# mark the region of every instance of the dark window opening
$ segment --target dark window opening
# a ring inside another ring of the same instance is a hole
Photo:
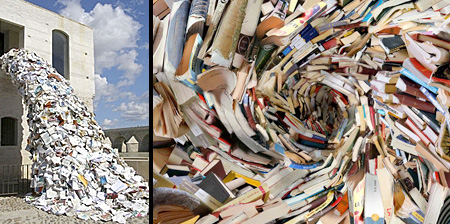
[[[68,78],[69,70],[69,63],[68,40],[68,36],[62,32],[57,30],[53,30],[52,33],[52,64],[56,71],[67,79]]]
[[[0,56],[4,54],[5,47],[4,44],[5,46],[4,41],[4,34],[2,33],[0,33]]]
[[[9,117],[5,117],[1,119],[1,146],[13,146],[17,145],[17,119],[16,119]]]

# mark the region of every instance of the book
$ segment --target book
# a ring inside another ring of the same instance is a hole
[[[180,188],[200,203],[204,213],[182,213],[193,217],[177,222],[177,213],[165,215],[176,222],[225,223],[447,223],[448,202],[446,190],[449,184],[450,150],[449,128],[450,124],[450,30],[449,25],[450,1],[364,0],[297,1],[293,0],[248,1],[244,0],[199,1],[191,1],[191,6],[181,1],[165,2],[170,8],[170,15],[163,19],[154,14],[153,21],[154,66],[153,71],[153,111],[154,155],[162,159],[154,162],[154,178],[162,182],[155,187]],[[185,166],[183,176],[162,175],[156,172],[166,165]],[[185,26],[179,36],[168,31]],[[37,97],[41,90],[27,85],[37,91],[29,97]],[[172,53],[164,50],[175,46]],[[194,8],[204,10],[193,14]]]
[[[404,94],[399,93],[395,93],[392,95],[396,98],[393,98],[393,102],[403,104],[408,106],[413,107],[417,109],[422,110],[429,112],[434,113],[436,108],[432,104],[428,102],[424,102],[414,97]]]
[[[437,183],[433,183],[431,186],[429,202],[433,202],[428,204],[428,206],[426,210],[424,222],[427,223],[444,223],[442,222],[438,222],[439,217],[440,219],[440,215],[441,207],[445,212],[446,208],[443,207],[444,203],[445,202],[449,200],[447,200],[448,196],[448,188],[444,187]]]
[[[212,161],[200,172],[201,175],[206,176],[211,173],[213,173],[222,180],[226,177],[226,174],[223,166],[221,161],[222,160],[216,159]]]
[[[428,98],[423,93],[420,89],[421,86],[415,82],[405,76],[402,75],[399,79],[395,85],[395,87],[399,90],[412,96],[414,96],[427,100]]]
[[[304,16],[293,20],[279,29],[266,33],[267,37],[260,42],[266,44],[273,43],[279,45],[286,45],[289,40],[293,39],[295,35],[299,33],[300,30],[306,26],[308,22],[319,16],[326,8],[326,3],[320,2],[314,6],[310,9],[304,13]],[[259,37],[262,38],[262,36]]]
[[[397,89],[395,85],[396,84],[390,84],[385,82],[374,80],[373,79],[370,83],[372,89],[373,89],[376,91],[386,93],[396,93]]]
[[[235,197],[235,196],[222,181],[218,176],[213,173],[209,173],[206,177],[198,186],[206,192],[208,193],[220,202],[223,203],[230,199],[236,198]]]
[[[382,200],[380,188],[380,183],[376,174],[366,173],[365,180],[365,186],[364,215],[364,222],[371,223],[384,223],[385,218],[384,217],[383,203]]]
[[[239,37],[242,26],[245,14],[245,10],[247,6],[248,2],[247,0],[242,0],[238,1],[231,1],[223,16],[219,26],[218,26],[216,35],[214,36],[214,40],[211,46],[207,51],[207,55],[205,59],[205,63],[209,62],[211,64],[218,65],[226,67],[230,67],[232,63]]]
[[[266,33],[270,30],[280,28],[284,25],[284,19],[285,19],[288,8],[288,2],[284,0],[278,0],[272,11],[261,23],[257,25],[256,30],[256,36],[258,39],[262,39]]]
[[[232,65],[237,68],[241,68],[245,56],[252,42],[254,33],[255,33],[258,23],[258,16],[261,11],[256,9],[262,9],[262,0],[255,0],[251,1],[248,1],[246,8],[245,16],[243,20],[242,26],[239,37],[238,43],[236,46],[236,53],[235,53]],[[267,2],[270,4],[272,3]]]
[[[395,35],[394,37],[380,38],[380,46],[384,49],[387,54],[390,54],[398,51],[402,49],[402,48],[406,48],[406,46],[402,39],[400,35]]]
[[[182,49],[184,49],[185,41],[186,24],[190,7],[190,2],[186,0],[181,0],[174,2],[170,16],[170,20],[168,25],[167,42],[171,44],[166,44],[165,50],[164,69],[165,73],[174,74],[178,67],[182,58],[183,53]]]
[[[190,169],[188,166],[184,165],[171,165],[167,164],[161,169],[160,174],[166,174],[170,176],[185,176],[189,174],[190,173]]]
[[[198,34],[201,36],[203,35],[203,31],[205,23],[206,23],[208,8],[209,1],[205,0],[193,0],[191,6],[187,22],[186,29],[186,39],[190,38],[190,36],[194,34]]]

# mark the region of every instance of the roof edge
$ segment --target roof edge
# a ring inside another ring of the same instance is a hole
[[[65,19],[66,19],[79,24],[92,30],[94,29],[92,27],[80,22],[64,16],[48,9],[42,7],[32,3],[25,0],[18,0],[20,1],[33,6],[33,7],[37,7],[51,13],[64,18]]]

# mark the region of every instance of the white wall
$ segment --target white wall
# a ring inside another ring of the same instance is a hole
[[[69,68],[70,72],[69,79],[75,93],[80,99],[84,101],[88,108],[93,112],[93,100],[95,92],[94,73],[94,51],[93,32],[92,28],[22,0],[0,0],[0,22],[2,25],[1,29],[7,29],[11,22],[13,31],[9,35],[9,47],[23,47],[34,52],[41,57],[51,63],[52,57],[52,30],[57,29],[63,31],[69,36]],[[0,71],[0,118],[12,113],[23,118],[18,118],[22,125],[19,129],[19,131],[23,129],[23,137],[18,139],[22,144],[16,147],[0,147],[0,158],[8,158],[7,154],[13,155],[12,150],[18,150],[22,149],[22,163],[29,163],[29,153],[23,150],[27,144],[26,141],[29,133],[26,121],[26,112],[16,88],[5,77],[4,73]],[[0,159],[0,166],[4,160]]]

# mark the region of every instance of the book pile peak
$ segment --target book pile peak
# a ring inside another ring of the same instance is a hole
[[[364,223],[447,223],[450,197],[450,135],[450,0],[390,0],[304,0],[224,0],[180,0],[167,3],[171,13],[164,16],[153,15],[153,161],[154,194],[183,195],[183,200],[200,201],[195,209],[183,207],[186,202],[161,201],[153,207],[154,223]]]
[[[120,158],[117,150],[112,148],[103,131],[94,119],[94,115],[74,93],[70,83],[54,69],[51,65],[35,54],[27,50],[21,49],[12,49],[0,58],[1,68],[17,88],[23,97],[23,101],[27,109],[27,119],[30,133],[27,142],[26,150],[30,152],[33,163],[31,170],[31,186],[33,193],[26,196],[26,201],[45,211],[60,215],[74,216],[85,220],[89,219],[125,223],[127,218],[144,216],[148,214],[149,204],[149,188],[148,183]]]

